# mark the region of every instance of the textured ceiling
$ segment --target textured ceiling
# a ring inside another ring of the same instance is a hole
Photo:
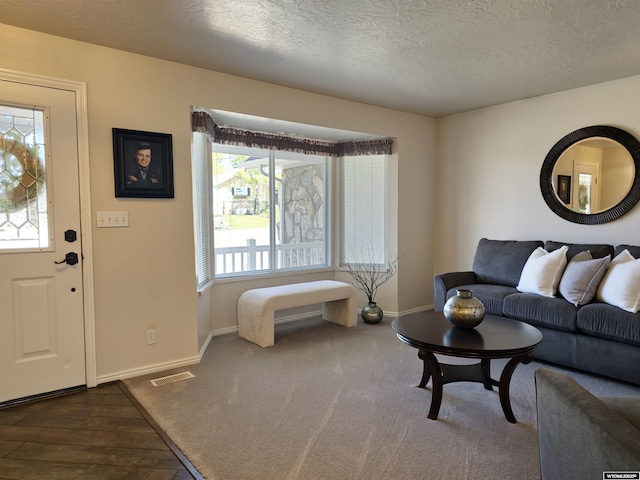
[[[259,80],[435,117],[640,74],[640,0],[195,0],[0,0],[0,22],[7,24]]]

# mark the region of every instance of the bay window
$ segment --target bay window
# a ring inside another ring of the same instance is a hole
[[[199,288],[214,279],[280,272],[332,268],[331,226],[341,217],[341,258],[351,261],[348,252],[361,250],[363,244],[383,252],[386,242],[385,207],[386,159],[391,150],[392,140],[351,132],[317,128],[318,138],[354,136],[360,137],[359,142],[331,141],[303,138],[293,132],[287,136],[218,126],[207,112],[192,112],[194,208],[196,251],[196,266]],[[340,210],[333,211],[332,166],[337,159],[342,159]],[[306,132],[315,127],[303,126]],[[269,119],[260,119],[262,126]],[[295,130],[296,124],[287,124]]]

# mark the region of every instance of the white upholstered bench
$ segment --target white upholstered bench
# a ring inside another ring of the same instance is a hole
[[[322,318],[330,322],[349,327],[357,326],[357,307],[355,290],[350,284],[329,280],[316,281],[248,290],[241,295],[238,301],[238,318],[239,336],[262,347],[274,346],[274,312],[278,310],[315,304],[322,303]]]

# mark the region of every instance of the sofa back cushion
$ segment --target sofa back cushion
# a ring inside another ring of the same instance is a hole
[[[515,287],[519,282],[522,270],[529,257],[535,249],[544,245],[542,241],[517,241],[491,240],[483,237],[478,244],[473,263],[473,270],[476,275],[478,283],[487,283]]]
[[[570,260],[577,254],[583,251],[589,251],[593,259],[603,258],[610,254],[612,259],[614,256],[614,248],[612,245],[604,244],[575,244],[563,242],[551,241],[546,241],[544,247],[547,252],[551,252],[565,245],[569,247],[567,254],[567,259]]]
[[[628,250],[629,252],[634,258],[639,259],[640,257],[640,246],[636,246],[626,245],[622,244],[624,245],[620,245],[616,246],[615,250],[615,254],[612,256],[614,257],[618,255],[625,250]]]
[[[537,424],[541,480],[596,478],[600,475],[606,478],[602,472],[623,470],[637,472],[640,468],[640,432],[623,416],[610,408],[580,385],[567,374],[544,368],[536,370],[535,375]],[[637,408],[637,404],[629,402],[627,409]]]

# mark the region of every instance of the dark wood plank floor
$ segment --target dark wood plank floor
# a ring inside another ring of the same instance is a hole
[[[122,384],[118,382],[56,397],[0,409],[0,480],[55,480],[59,479],[116,480],[124,479],[147,480],[198,480],[203,479],[195,469],[155,423]]]

